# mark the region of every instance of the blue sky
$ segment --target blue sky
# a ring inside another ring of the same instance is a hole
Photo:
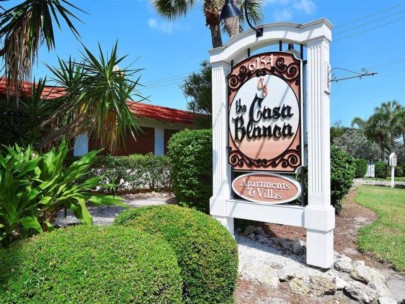
[[[335,27],[331,47],[331,60],[332,68],[341,68],[356,71],[366,68],[371,72],[378,72],[376,76],[343,81],[332,84],[331,105],[331,124],[339,121],[347,127],[355,116],[366,118],[373,112],[374,108],[383,102],[395,99],[405,105],[405,16],[405,1],[375,0],[364,1],[360,0],[264,0],[263,23],[282,21],[305,23],[324,17],[330,20]],[[205,24],[201,0],[197,1],[186,17],[182,17],[175,21],[168,21],[157,14],[149,0],[70,0],[89,14],[77,13],[83,23],[75,23],[81,35],[82,43],[95,52],[99,42],[104,50],[110,50],[117,39],[119,43],[119,51],[121,55],[128,55],[127,64],[133,63],[133,67],[144,69],[140,72],[141,82],[146,86],[138,88],[144,96],[149,96],[148,103],[181,109],[186,109],[186,100],[179,86],[191,72],[198,71],[200,62],[209,58],[208,51],[211,47],[210,33]],[[48,54],[45,49],[41,50],[38,65],[35,69],[33,76],[37,77],[49,75],[43,63],[54,65],[58,56],[66,60],[70,55],[74,58],[80,58],[81,45],[67,29],[63,28],[62,32],[58,31],[56,37],[57,49]],[[352,75],[345,72],[335,71],[338,78]],[[223,34],[224,44],[228,39],[227,35]],[[8,1],[13,4],[18,1]]]

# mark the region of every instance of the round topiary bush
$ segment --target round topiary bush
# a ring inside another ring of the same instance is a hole
[[[145,231],[151,234],[160,236],[169,242],[176,253],[183,281],[183,297],[186,302],[193,303],[233,303],[233,293],[236,284],[238,261],[236,242],[229,233],[218,221],[207,215],[191,209],[170,205],[131,209],[123,212],[115,220],[115,225],[122,225],[134,227]]]
[[[172,188],[181,206],[189,207],[209,214],[209,200],[212,195],[212,130],[183,130],[173,135],[170,140],[168,146],[168,156],[172,165],[171,170]]]
[[[161,239],[141,231],[126,227],[99,227],[78,226],[70,228],[57,230],[51,233],[45,233],[33,238],[13,244],[9,249],[0,250],[0,303],[133,303],[180,303],[182,298],[180,270],[178,266],[176,257],[170,245]]]

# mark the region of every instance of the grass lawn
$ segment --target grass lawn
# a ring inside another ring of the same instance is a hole
[[[398,271],[405,272],[405,189],[401,189],[385,187],[369,186],[362,186],[358,188],[355,200],[358,203],[374,211],[378,216],[378,220],[370,225],[364,227],[359,230],[359,247],[364,251],[370,252],[376,255],[377,257],[390,262],[395,266]]]

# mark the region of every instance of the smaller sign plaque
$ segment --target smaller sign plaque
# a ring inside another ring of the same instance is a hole
[[[392,167],[396,167],[397,165],[397,157],[395,153],[391,153],[389,157],[389,165]]]
[[[232,182],[232,188],[237,195],[249,201],[260,203],[275,204],[280,204],[292,201],[299,197],[301,193],[301,185],[296,181],[281,175],[269,173],[251,173],[249,174],[245,174],[238,177]]]

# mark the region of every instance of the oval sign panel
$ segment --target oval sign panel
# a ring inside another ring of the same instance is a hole
[[[235,193],[241,197],[249,201],[261,203],[278,204],[286,203],[294,200],[300,196],[301,192],[301,185],[295,180],[280,175],[268,173],[253,173],[249,174],[244,174],[233,180],[232,187]]]

